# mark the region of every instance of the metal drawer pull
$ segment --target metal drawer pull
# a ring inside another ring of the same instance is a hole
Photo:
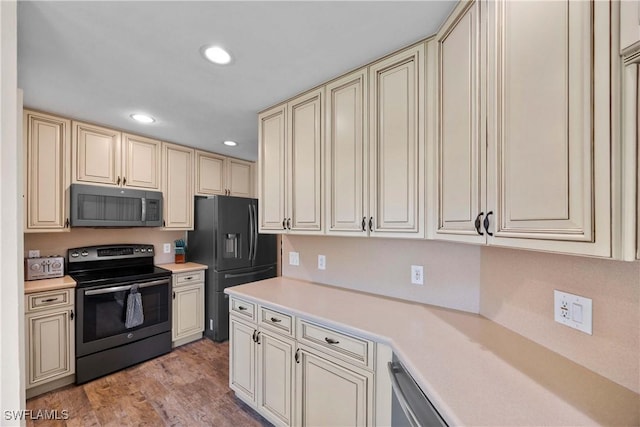
[[[186,280],[191,280],[194,278],[191,276],[184,278]]]
[[[295,355],[295,359],[296,363],[300,364],[300,350],[299,347],[296,351]]]
[[[335,340],[331,338],[325,337],[325,341],[329,344],[339,344],[339,341]]]
[[[280,323],[281,321],[282,320],[274,317],[272,317],[270,318],[271,322],[276,323]]]
[[[244,311],[242,310],[247,310],[247,308],[243,306],[238,306],[238,309]]]
[[[58,299],[56,298],[47,298],[49,299],[45,299],[40,302],[43,302],[44,303],[56,301]]]

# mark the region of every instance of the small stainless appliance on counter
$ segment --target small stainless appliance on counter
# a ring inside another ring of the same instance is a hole
[[[77,318],[75,322],[76,340],[76,383],[80,384],[171,351],[171,309],[172,295],[171,272],[153,265],[154,246],[146,244],[118,244],[68,249],[68,273],[76,282],[76,308]],[[138,311],[130,313],[134,301]]]
[[[43,279],[55,278],[64,276],[64,258],[60,256],[52,256],[49,257],[25,258],[25,280],[29,281]]]
[[[229,327],[229,300],[223,289],[246,283],[275,277],[277,272],[276,235],[258,234],[258,199],[224,196],[213,196],[208,198],[197,197],[195,203],[195,226],[193,231],[188,232],[188,256],[190,261],[207,265],[205,288],[205,336],[215,341],[224,341],[228,339]]]

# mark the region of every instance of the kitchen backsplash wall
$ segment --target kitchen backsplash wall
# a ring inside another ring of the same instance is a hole
[[[283,253],[282,275],[290,277],[408,300],[462,310],[475,313],[479,313],[480,247],[422,240],[403,240],[393,239],[282,235]],[[424,269],[424,286],[411,284],[411,265],[422,265]],[[289,265],[289,251],[299,252],[300,266]],[[326,270],[318,270],[317,255],[326,255]]]
[[[69,232],[61,233],[24,233],[24,249],[26,258],[29,250],[39,249],[42,256],[58,255],[67,256],[67,250],[70,248],[95,245],[116,243],[136,243],[153,244],[156,252],[154,258],[155,264],[174,263],[173,242],[177,239],[185,239],[185,231],[165,231],[149,228],[125,228],[121,229],[83,228],[73,228]],[[163,253],[163,243],[171,243],[172,251],[169,255]]]
[[[640,337],[638,333],[640,325],[640,262],[624,262],[486,247],[482,251],[481,274],[480,313],[486,317],[640,394]],[[593,302],[593,335],[589,335],[553,321],[553,289],[592,298]]]

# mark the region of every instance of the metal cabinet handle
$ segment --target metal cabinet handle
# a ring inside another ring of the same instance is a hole
[[[184,280],[191,280],[194,278],[191,276],[184,278]]]
[[[481,218],[484,214],[484,212],[480,212],[476,218],[474,224],[476,230],[478,235],[484,235],[484,234],[481,230]]]
[[[271,317],[270,320],[271,322],[276,323],[280,323],[281,321],[282,320],[274,317]]]
[[[488,212],[483,222],[484,228],[486,232],[489,236],[493,236],[493,233],[489,232],[489,227],[490,223],[489,216],[493,215],[493,211],[489,211],[491,212]]]
[[[117,180],[117,185],[120,185],[121,179],[118,175]]]
[[[247,310],[247,308],[243,306],[238,306],[238,309],[242,311]]]
[[[290,230],[291,230],[291,218],[288,218],[287,221],[287,229]]]
[[[335,345],[333,344],[339,344],[339,341],[336,340],[328,337],[325,337],[325,341],[329,344]]]
[[[361,228],[362,226],[362,231],[365,232],[366,232],[366,217],[363,217],[362,219]]]
[[[49,298],[41,301],[45,303],[49,302],[52,302],[57,300],[57,298]]]
[[[369,231],[373,231],[373,217],[370,217],[369,220],[368,224],[369,228]]]
[[[126,184],[126,176],[125,178],[124,176],[122,185],[125,186]]]
[[[74,313],[73,309],[72,311],[71,309],[70,316],[70,320],[73,320],[75,316]]]
[[[283,229],[286,230],[286,218],[284,218],[282,224]]]
[[[300,350],[299,347],[296,351],[295,355],[295,359],[296,363],[300,364]]]
[[[254,330],[252,336],[252,338],[253,342],[257,342],[256,337],[257,330]]]
[[[256,337],[256,343],[260,345],[261,344],[260,337],[261,332],[257,332]]]
[[[176,297],[175,290],[172,294],[172,298],[175,299]]]
[[[68,218],[65,220],[65,228],[69,228],[70,222]]]

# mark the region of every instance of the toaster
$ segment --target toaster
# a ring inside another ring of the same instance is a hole
[[[29,281],[33,280],[53,278],[64,276],[64,257],[58,256],[53,256],[49,257],[29,258],[25,258],[25,280]]]

